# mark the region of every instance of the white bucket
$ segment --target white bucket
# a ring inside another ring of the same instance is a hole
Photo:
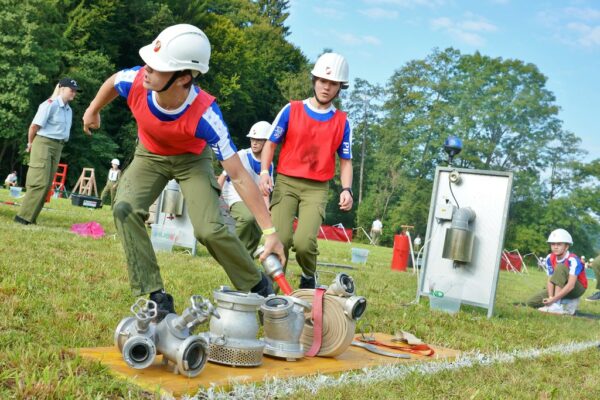
[[[433,275],[428,279],[429,283],[429,288],[430,308],[453,314],[457,313],[460,309],[463,291],[463,282],[458,281],[454,278],[444,275]]]
[[[19,198],[20,196],[22,191],[22,187],[11,186],[9,189],[10,193],[10,196],[14,198]]]
[[[174,244],[177,239],[177,230],[171,227],[157,224],[151,224],[152,233],[151,234],[151,239],[152,245],[155,251],[162,251],[171,252]]]
[[[365,264],[367,260],[369,252],[370,251],[366,249],[356,248],[352,248],[351,250],[352,262],[355,263],[360,263]]]

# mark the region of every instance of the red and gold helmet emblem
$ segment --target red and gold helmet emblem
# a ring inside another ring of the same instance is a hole
[[[158,52],[160,50],[161,46],[161,43],[158,39],[155,43],[154,48],[154,52]]]

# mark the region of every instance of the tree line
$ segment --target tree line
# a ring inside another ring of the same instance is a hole
[[[600,160],[581,161],[586,154],[577,135],[564,129],[558,115],[559,107],[553,94],[546,87],[546,78],[536,66],[519,60],[492,58],[479,53],[467,54],[451,49],[434,49],[426,58],[401,65],[383,86],[356,77],[337,105],[348,112],[353,126],[354,185],[355,207],[351,213],[340,213],[336,206],[339,181],[333,181],[326,223],[368,228],[377,216],[385,222],[382,243],[389,245],[401,225],[414,225],[417,233],[424,237],[435,168],[446,163],[441,144],[450,134],[462,138],[465,148],[455,163],[456,167],[511,171],[515,174],[506,241],[506,247],[542,253],[547,252],[546,235],[557,226],[572,232],[576,251],[587,255],[600,247],[599,196]],[[0,86],[0,172],[17,169],[23,181],[27,160],[25,148],[27,130],[39,103],[47,99],[60,76],[74,77],[83,89],[73,104],[74,118],[71,139],[63,151],[63,159],[69,164],[68,187],[73,187],[83,167],[94,167],[100,187],[105,181],[111,158],[119,158],[126,164],[132,157],[136,139],[136,125],[122,100],[117,100],[103,111],[103,126],[91,139],[82,135],[81,116],[105,78],[120,69],[141,64],[137,49],[152,41],[164,27],[177,23],[189,23],[203,28],[212,43],[210,71],[198,79],[198,84],[217,98],[237,147],[247,147],[245,135],[254,121],[273,120],[278,110],[289,100],[307,98],[312,92],[309,75],[312,64],[301,51],[287,40],[289,0],[154,0],[0,0],[0,52]]]

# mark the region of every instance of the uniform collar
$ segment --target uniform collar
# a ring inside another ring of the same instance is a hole
[[[57,96],[56,99],[56,100],[58,103],[60,107],[64,107],[68,108],[68,104],[64,102],[61,96]]]

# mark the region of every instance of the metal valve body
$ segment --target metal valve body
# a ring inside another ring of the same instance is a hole
[[[211,316],[219,318],[218,314],[210,302],[199,296],[192,296],[191,300],[192,306],[187,308],[181,315],[169,314],[157,325],[154,321],[158,311],[155,301],[139,298],[130,309],[135,316],[124,318],[119,324],[115,332],[114,338],[115,344],[121,352],[126,363],[133,368],[142,369],[152,365],[157,354],[163,354],[163,363],[173,362],[175,366],[174,372],[191,377],[197,376],[203,369],[207,359],[207,341],[203,336],[191,335],[190,330],[206,320]]]
[[[207,352],[208,344],[205,338],[199,335],[191,335],[190,330],[207,320],[210,315],[216,318],[221,318],[210,302],[204,299],[200,296],[192,296],[191,300],[192,306],[187,308],[180,317],[175,314],[169,314],[156,326],[157,346],[157,350],[162,354],[165,359],[174,363],[176,367],[175,372],[191,377],[197,376],[203,369],[207,360]]]
[[[300,338],[304,325],[304,313],[310,311],[311,307],[310,303],[294,297],[286,296],[272,296],[267,298],[261,308],[264,318],[264,339],[265,343],[264,354],[287,359],[289,362],[303,357],[304,351],[303,346],[300,342]]]
[[[213,293],[218,313],[222,316],[219,320],[213,316],[210,321],[210,332],[205,334],[209,342],[209,348],[208,361],[233,366],[257,366],[261,364],[264,342],[257,339],[259,325],[257,319],[257,312],[265,299],[260,295],[235,291],[225,286]]]
[[[114,340],[115,346],[121,351],[124,361],[131,367],[137,369],[142,369],[151,365],[154,361],[157,351],[155,343],[155,324],[151,322],[156,316],[157,312],[156,303],[150,300],[140,298],[134,303],[130,309],[135,317],[127,317],[121,320],[115,331]]]

